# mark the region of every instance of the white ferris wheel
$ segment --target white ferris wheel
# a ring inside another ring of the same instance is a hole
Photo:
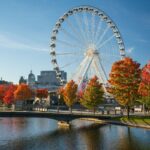
[[[52,31],[51,39],[50,44],[50,49],[51,61],[56,72],[57,77],[61,83],[67,82],[63,78],[61,70],[67,71],[68,79],[69,80],[73,79],[78,85],[80,88],[84,81],[96,75],[99,79],[102,84],[105,91],[106,91],[107,79],[113,63],[114,62],[125,57],[125,50],[124,43],[122,39],[121,35],[116,25],[108,15],[103,11],[97,8],[89,6],[80,6],[72,9],[67,12],[62,16],[58,20],[55,25]]]

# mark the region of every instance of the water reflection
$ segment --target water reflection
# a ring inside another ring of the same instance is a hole
[[[48,149],[55,150],[131,150],[135,149],[140,150],[150,150],[150,130],[141,129],[137,128],[130,128],[122,126],[106,125],[92,125],[84,121],[79,121],[73,122],[73,128],[64,130],[57,127],[57,122],[53,120],[48,119],[26,118],[2,118],[0,121],[0,150],[50,150]]]

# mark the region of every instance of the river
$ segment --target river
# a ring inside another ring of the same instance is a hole
[[[114,125],[94,125],[89,121],[80,120],[76,120],[72,122],[72,129],[62,129],[57,126],[57,122],[51,119],[37,118],[0,118],[0,150],[150,150],[150,130],[145,129]]]

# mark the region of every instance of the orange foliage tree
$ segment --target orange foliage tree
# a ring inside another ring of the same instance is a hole
[[[145,105],[150,106],[150,60],[149,63],[144,66],[141,73],[141,77],[142,79],[139,87],[139,91],[138,89],[140,95],[142,96],[141,102],[144,104],[147,104]]]
[[[8,87],[8,88],[6,92],[5,93],[5,97],[4,95],[3,101],[6,105],[10,106],[14,101],[14,91],[16,90],[17,86],[18,85],[11,85],[9,86]]]
[[[36,92],[36,97],[38,97],[41,101],[43,98],[47,98],[48,96],[48,90],[46,89],[37,89]]]
[[[113,94],[114,97],[120,105],[127,106],[127,114],[129,118],[129,113],[130,107],[134,104],[135,100],[138,98],[138,89],[140,82],[140,75],[141,71],[140,68],[140,64],[134,61],[131,58],[127,57],[123,59],[114,63],[112,67],[111,72],[109,75],[109,82],[111,86],[109,90],[110,93]]]
[[[94,77],[88,82],[87,86],[83,92],[84,93],[80,93],[80,102],[81,104],[89,109],[93,109],[93,110],[95,114],[95,109],[101,102],[102,104],[103,98],[103,96],[104,92],[102,86],[102,84],[100,84],[97,77],[96,76]]]
[[[3,84],[4,85],[0,85],[0,102],[3,103],[3,99],[5,96],[5,94],[8,88],[8,86]]]
[[[31,88],[27,85],[25,84],[22,84],[18,85],[18,86],[15,92],[14,91],[14,96],[15,100],[30,100],[32,97],[33,99],[34,93],[32,89],[29,89]]]
[[[75,102],[76,102],[77,96],[76,96],[78,85],[72,80],[68,82],[63,89],[62,95],[63,94],[64,101],[68,107],[69,107],[71,112],[72,112],[72,107]]]

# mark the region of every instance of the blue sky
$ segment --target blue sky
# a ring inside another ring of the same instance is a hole
[[[150,41],[149,43],[150,35],[150,0],[106,0],[44,0],[0,0],[0,66],[0,76],[5,80],[12,81],[17,83],[21,75],[27,77],[27,76],[31,69],[37,76],[41,70],[49,70],[53,68],[50,62],[49,49],[49,45],[51,32],[58,18],[71,8],[82,5],[89,5],[97,7],[101,9],[108,14],[117,25],[122,35],[126,48],[127,54],[135,60],[139,62],[142,66],[147,63],[150,58]]]

